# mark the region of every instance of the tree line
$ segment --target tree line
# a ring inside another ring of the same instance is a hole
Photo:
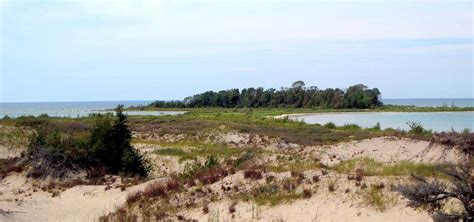
[[[363,84],[359,84],[348,87],[347,90],[335,89],[330,88],[322,90],[314,86],[306,87],[304,81],[295,81],[292,86],[277,90],[273,88],[267,89],[260,87],[256,88],[236,89],[224,90],[217,92],[209,91],[186,98],[181,101],[155,101],[149,105],[161,108],[191,108],[212,107],[235,108],[313,108],[317,107],[324,108],[333,108],[337,109],[344,108],[356,108],[361,109],[377,107],[384,105],[380,100],[381,92],[376,88],[369,88]]]

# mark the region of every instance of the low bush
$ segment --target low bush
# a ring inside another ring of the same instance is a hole
[[[188,184],[194,182],[192,181],[197,180],[205,185],[214,183],[221,179],[229,174],[228,170],[221,166],[217,158],[213,155],[209,155],[204,163],[204,164],[197,160],[195,160],[191,163],[187,163],[183,172],[179,176],[184,180],[188,181]]]
[[[197,173],[196,177],[201,183],[205,185],[212,184],[218,181],[224,177],[228,175],[228,174],[227,170],[224,169],[219,167],[215,167],[213,168],[209,168],[199,172],[200,173]]]
[[[335,129],[336,127],[336,125],[334,123],[330,122],[327,123],[322,126],[328,129]]]
[[[12,172],[21,172],[25,168],[26,164],[22,159],[18,157],[13,157],[15,158],[4,159],[0,159],[0,181],[7,176]]]
[[[359,125],[355,124],[346,124],[344,125],[339,127],[335,127],[340,130],[351,131],[356,131],[361,130],[361,127]]]
[[[263,171],[258,169],[248,169],[250,170],[245,170],[244,173],[244,178],[247,179],[259,180],[263,178]]]
[[[155,183],[148,184],[145,188],[143,192],[143,196],[147,198],[147,199],[152,198],[159,197],[163,197],[167,196],[167,189],[165,185],[164,185],[160,182],[153,182]]]
[[[434,133],[433,136],[431,143],[438,143],[458,149],[467,154],[471,156],[471,157],[474,156],[474,133],[471,133],[468,131],[460,133],[456,132],[448,132]]]
[[[311,198],[312,194],[312,193],[311,189],[307,188],[304,188],[303,191],[303,197],[306,198]]]
[[[254,149],[250,149],[252,150],[248,150],[241,155],[240,157],[235,160],[235,164],[234,164],[236,168],[246,167],[245,166],[245,165],[252,164],[254,164],[250,162],[257,156],[257,151]]]
[[[129,206],[130,205],[137,202],[141,199],[142,195],[142,192],[140,191],[136,192],[133,192],[128,194],[126,198],[126,202]]]
[[[56,178],[61,178],[80,171],[87,171],[90,175],[94,175],[97,170],[104,168],[108,173],[129,176],[138,175],[145,178],[151,170],[151,168],[146,159],[134,148],[130,145],[131,133],[126,124],[127,120],[127,116],[123,113],[123,106],[118,106],[116,110],[116,116],[114,119],[112,115],[96,115],[94,124],[90,130],[90,136],[83,136],[84,133],[70,134],[63,132],[57,128],[53,128],[42,120],[41,124],[37,126],[37,132],[32,138],[29,146],[27,150],[27,158],[32,166],[28,175],[37,178],[46,178],[48,175]]]
[[[450,183],[443,182],[438,180],[434,180],[430,181],[422,177],[414,175],[415,183],[406,185],[401,185],[396,189],[411,202],[408,204],[413,207],[426,207],[433,215],[433,219],[436,221],[474,221],[474,176],[473,172],[474,166],[474,161],[472,161],[459,167],[453,166],[446,168],[440,168],[439,170],[442,174],[446,175]],[[450,200],[456,200],[460,202],[463,208],[462,211],[444,211],[443,206]]]

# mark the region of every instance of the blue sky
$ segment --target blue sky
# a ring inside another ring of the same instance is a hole
[[[0,102],[129,100],[178,99],[203,91],[258,86],[277,88],[290,85],[296,79],[321,88],[334,87],[342,88],[359,83],[381,89],[384,98],[445,98],[474,97],[473,80],[473,7],[470,1],[300,1],[246,1],[150,1],[124,0],[84,1],[52,0],[0,0],[1,14]]]

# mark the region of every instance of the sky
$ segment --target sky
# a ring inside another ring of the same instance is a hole
[[[407,1],[347,1],[231,0],[173,1],[105,0],[101,1],[83,0],[0,0],[0,102],[34,102],[180,99],[203,91],[250,87],[278,88],[291,85],[295,80],[303,80],[307,85],[322,88],[343,88],[360,83],[380,89],[383,98],[473,98],[473,4],[469,1]]]

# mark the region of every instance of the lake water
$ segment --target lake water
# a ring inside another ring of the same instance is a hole
[[[386,105],[400,105],[409,106],[411,105],[421,107],[439,107],[446,106],[450,107],[453,105],[457,107],[474,107],[474,98],[445,98],[443,99],[382,99],[382,102]]]
[[[461,131],[468,127],[472,132],[474,123],[474,112],[369,112],[363,113],[350,113],[312,114],[292,116],[291,119],[303,121],[307,123],[314,124],[314,123],[323,124],[331,122],[339,126],[347,124],[356,124],[362,127],[373,127],[376,123],[380,123],[382,129],[387,128],[402,129],[407,130],[408,128],[407,122],[411,121],[421,123],[426,128],[437,132],[454,130]]]
[[[363,127],[373,127],[378,121],[382,128],[407,129],[406,121],[414,121],[422,123],[426,128],[438,131],[448,131],[452,128],[458,131],[468,128],[473,130],[474,112],[450,112],[428,113],[366,113],[318,114],[292,117],[310,123],[316,123],[323,124],[331,121],[337,125],[342,125],[352,123],[357,124]],[[29,103],[0,103],[0,119],[5,115],[16,118],[25,115],[30,115],[37,116],[46,112],[49,116],[64,117],[77,117],[86,116],[92,113],[96,113],[102,110],[115,108],[118,104],[122,104],[126,107],[132,106],[147,105],[152,101],[107,101],[105,102],[61,102]],[[441,106],[446,103],[449,107],[453,101],[456,106],[468,107],[473,106],[474,99],[387,99],[382,101],[386,104],[426,106]],[[166,115],[175,115],[185,113],[183,112],[139,111],[126,112],[130,115],[153,115],[157,116]]]
[[[29,115],[36,116],[43,114],[48,114],[49,116],[60,117],[78,117],[87,116],[92,113],[97,113],[107,109],[114,109],[118,104],[122,104],[126,107],[132,106],[145,105],[149,104],[152,101],[107,101],[105,102],[59,102],[25,103],[0,103],[0,118],[6,115],[15,118],[21,116],[25,116]],[[184,113],[185,112],[162,111],[130,111],[126,114],[133,115],[153,115],[157,116],[166,115],[175,115]]]

